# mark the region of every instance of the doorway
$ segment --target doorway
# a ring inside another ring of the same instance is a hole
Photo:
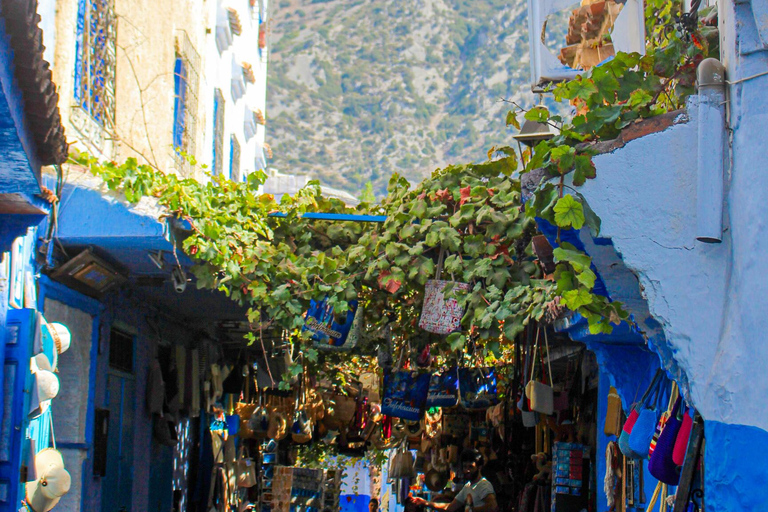
[[[105,407],[109,412],[109,423],[107,441],[106,474],[102,479],[102,512],[128,512],[132,510],[134,448],[133,443],[135,399],[134,349],[135,343],[135,335],[113,327],[110,332],[109,349],[109,368],[107,372],[107,381]]]

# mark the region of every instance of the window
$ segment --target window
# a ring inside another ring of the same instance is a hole
[[[225,104],[223,96],[220,90],[216,88],[214,95],[213,120],[214,126],[213,156],[212,175],[221,175],[223,171],[223,160],[224,156],[223,152],[224,112]]]
[[[176,41],[176,56],[174,68],[174,96],[173,141],[174,154],[179,171],[188,171],[189,165],[184,155],[195,155],[195,137],[197,121],[197,111],[198,69],[200,58],[190,41],[185,32],[181,31]]]
[[[76,27],[76,43],[74,93],[76,103],[96,121],[100,126],[108,131],[113,131],[115,124],[115,79],[116,57],[116,17],[114,11],[114,0],[78,0],[78,15]]]
[[[230,179],[236,182],[241,181],[240,160],[240,156],[241,151],[239,142],[233,134],[230,141]]]
[[[133,373],[134,365],[134,336],[118,329],[113,327],[110,331],[109,350],[109,367],[127,373]]]

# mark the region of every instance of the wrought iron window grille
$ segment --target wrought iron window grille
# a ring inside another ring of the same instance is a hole
[[[114,8],[114,0],[79,0],[76,33],[75,85],[74,92],[76,104],[109,133],[115,132],[115,87],[116,63],[117,19]]]

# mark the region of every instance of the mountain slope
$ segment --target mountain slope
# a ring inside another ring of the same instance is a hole
[[[511,143],[510,133],[504,127],[504,113],[511,106],[500,101],[500,97],[530,104],[526,3],[522,0],[416,0],[412,2],[385,2],[373,0],[283,0],[272,7],[270,68],[268,90],[268,138],[275,153],[271,164],[284,172],[312,175],[330,186],[341,188],[358,195],[366,182],[372,181],[376,195],[384,194],[389,176],[395,171],[416,182],[437,168],[452,163],[483,160],[490,146]]]

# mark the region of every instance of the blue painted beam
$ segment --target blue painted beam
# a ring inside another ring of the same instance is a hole
[[[341,221],[363,222],[380,223],[386,222],[387,216],[381,215],[367,215],[345,214],[322,213],[314,212],[309,212],[301,215],[300,218],[318,220]],[[286,218],[287,214],[280,212],[275,212],[268,215],[271,217]]]

